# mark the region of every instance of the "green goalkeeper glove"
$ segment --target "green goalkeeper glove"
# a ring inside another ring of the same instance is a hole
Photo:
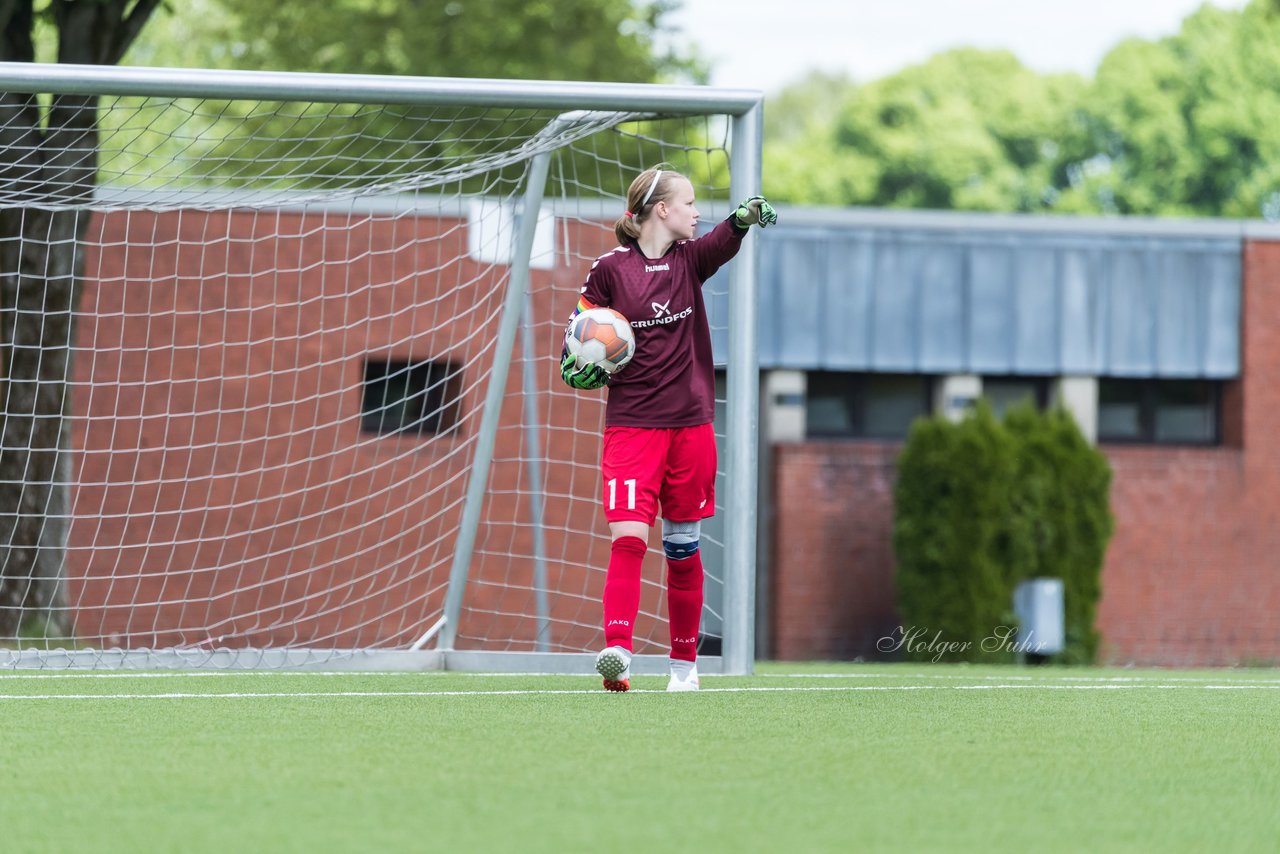
[[[608,384],[609,374],[597,365],[579,365],[574,356],[568,353],[566,349],[562,354],[560,369],[562,379],[569,386],[578,389],[591,390],[600,388]]]
[[[762,228],[777,222],[777,214],[770,204],[762,196],[752,196],[740,204],[734,213],[735,220],[738,225],[745,228],[758,223]]]

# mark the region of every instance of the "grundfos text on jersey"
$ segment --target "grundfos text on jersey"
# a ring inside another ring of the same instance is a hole
[[[693,307],[691,306],[684,310],[675,314],[660,318],[632,321],[630,325],[634,328],[641,327],[648,327],[663,324],[669,324],[688,317],[693,312]]]

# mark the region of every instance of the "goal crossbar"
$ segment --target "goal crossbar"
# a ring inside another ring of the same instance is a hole
[[[655,112],[692,115],[719,114],[744,116],[762,103],[762,94],[755,90],[678,85],[516,80],[198,69],[0,62],[0,91],[41,94],[301,101],[325,103],[368,103],[431,106],[465,106],[625,112]]]

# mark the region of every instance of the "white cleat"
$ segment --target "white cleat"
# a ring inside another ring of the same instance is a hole
[[[610,646],[601,651],[596,657],[596,669],[603,679],[603,687],[607,690],[613,692],[627,692],[630,687],[630,668],[631,654],[625,649],[619,646]]]
[[[695,664],[691,666],[687,675],[683,677],[675,672],[674,668],[666,689],[669,692],[675,692],[698,691],[700,687],[699,683],[699,679]]]

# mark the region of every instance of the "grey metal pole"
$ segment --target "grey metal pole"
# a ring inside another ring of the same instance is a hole
[[[749,237],[732,266],[729,285],[728,380],[726,411],[726,460],[727,498],[725,502],[724,633],[722,649],[722,665],[724,674],[748,675],[753,671],[755,640],[755,583],[757,508],[758,365],[757,331],[757,240]],[[759,193],[761,175],[762,104],[758,103],[751,110],[732,119],[731,184],[732,200]]]
[[[583,109],[691,114],[742,114],[761,98],[760,91],[699,86],[555,81],[541,81],[313,73],[7,62],[0,62],[0,92],[176,97],[310,101],[330,103],[358,103],[483,106],[518,108]]]
[[[543,152],[532,159],[522,208],[517,214],[518,226],[507,290],[494,351],[494,359],[484,403],[473,464],[470,471],[466,496],[452,563],[437,646],[441,650],[453,650],[456,640],[460,613],[482,509],[486,496],[488,478],[505,391],[509,367],[524,298],[529,282],[530,257],[549,167],[550,152]]]
[[[533,580],[536,623],[535,652],[550,652],[550,621],[543,506],[544,496],[541,435],[538,407],[537,368],[534,343],[535,328],[531,296],[526,292],[524,303],[524,321],[521,331],[522,370],[526,454],[529,485],[529,508],[532,531]]]

